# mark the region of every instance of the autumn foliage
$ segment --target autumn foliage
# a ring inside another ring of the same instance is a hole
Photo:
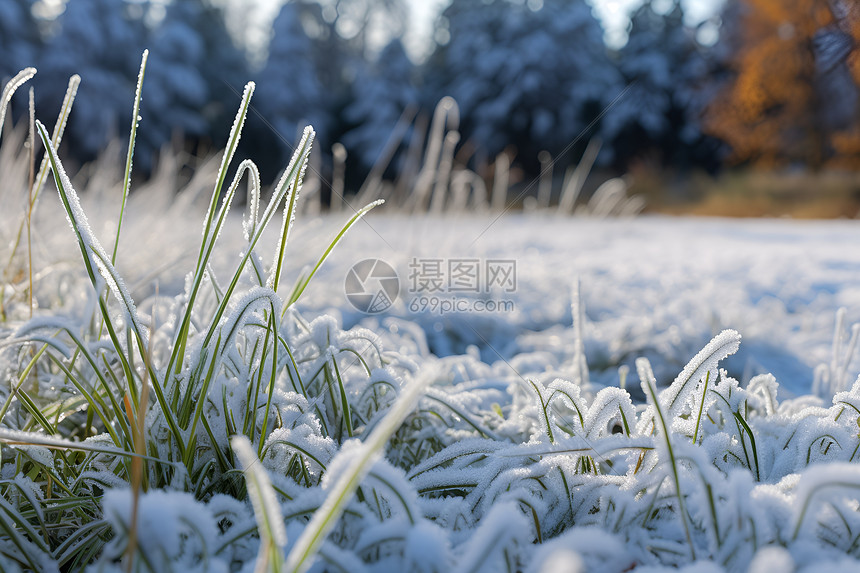
[[[860,36],[860,0],[740,0],[735,12],[738,22],[724,22],[724,27],[737,25],[736,45],[729,63],[732,78],[711,104],[706,122],[707,130],[730,145],[732,161],[764,167],[795,166],[802,165],[813,168],[836,164],[857,167],[860,156],[860,125],[857,108],[860,60],[853,45]]]

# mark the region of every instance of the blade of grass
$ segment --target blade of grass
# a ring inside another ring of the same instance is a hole
[[[377,200],[367,205],[358,211],[342,228],[331,242],[310,273],[304,279],[299,281],[294,288],[287,301],[282,312],[282,319],[288,308],[298,300],[316,273],[328,257],[332,251],[342,239],[348,230],[367,213],[374,208],[384,203],[384,200]]]
[[[117,448],[113,448],[95,445],[91,442],[77,442],[36,433],[19,431],[0,428],[0,443],[11,445],[42,446],[47,448],[99,453],[126,457],[130,458],[139,457],[147,460],[175,466],[177,464],[151,456],[138,454]]]
[[[124,173],[122,198],[115,240],[110,262],[115,265],[125,209],[131,181],[131,171],[138,124],[141,119],[139,115],[142,88],[149,51],[145,50],[143,51],[134,100],[132,121]]]
[[[53,131],[52,140],[55,148],[59,147],[76,95],[80,82],[80,76],[74,74],[70,79],[65,97]],[[34,211],[39,199],[40,193],[46,179],[49,167],[49,160],[47,155],[43,157],[35,184],[30,193],[31,200],[30,212]],[[8,276],[22,237],[24,226],[26,222],[22,220],[17,231],[16,237],[12,246],[4,275]],[[0,310],[3,305],[3,301],[0,297]]]
[[[192,286],[183,316],[175,337],[173,347],[166,370],[167,375],[178,374],[182,366],[181,361],[177,362],[178,357],[184,356],[186,347],[192,312],[198,292],[203,280],[204,272],[208,262],[207,246],[209,246],[212,226],[215,215],[215,210],[227,173],[228,167],[235,153],[255,87],[254,82],[249,82],[245,87],[242,99],[228,139],[228,145],[223,154],[216,183],[206,215],[203,233],[203,241],[200,248]],[[214,244],[214,238],[210,241]]]
[[[4,124],[8,106],[15,91],[35,75],[37,72],[36,68],[31,67],[27,67],[16,74],[4,87],[0,100],[0,135],[2,135],[2,131]]]
[[[33,206],[34,202],[32,193],[32,189],[34,184],[35,154],[35,104],[34,89],[31,87],[29,91],[29,160],[28,199],[28,207],[26,220],[27,232],[28,281],[28,303],[29,317],[32,318],[33,312],[33,275],[32,252],[32,222]]]
[[[82,256],[91,282],[97,293],[101,293],[100,282],[97,278],[95,266],[107,282],[110,289],[122,306],[127,316],[128,326],[133,332],[140,350],[147,348],[147,337],[140,323],[133,300],[124,287],[123,282],[95,237],[91,234],[86,216],[81,208],[78,197],[67,176],[43,125],[37,121],[37,126],[50,161],[59,194],[78,241]],[[99,294],[98,301],[104,323],[121,364],[127,381],[127,389],[137,405],[134,373],[124,354],[123,349],[112,322],[105,297]],[[165,420],[180,449],[184,453],[185,441],[167,401],[156,373],[150,364],[146,366]]]
[[[708,371],[705,378],[701,401],[698,412],[693,436],[693,442],[695,445],[698,441],[699,430],[702,417],[707,394],[708,387],[709,385],[710,371]]]
[[[132,573],[138,541],[137,532],[140,493],[142,488],[146,487],[142,456],[146,453],[145,430],[145,418],[148,407],[149,389],[148,379],[146,374],[151,366],[151,360],[150,347],[147,347],[144,357],[147,368],[144,372],[142,383],[140,402],[134,419],[129,418],[129,423],[132,428],[132,432],[134,451],[138,456],[131,459],[131,471],[130,482],[132,493],[132,502],[131,521],[126,552],[127,559],[126,572]],[[155,329],[156,321],[156,307],[154,307],[152,320],[150,324],[150,340]],[[139,102],[140,82],[143,76],[143,70],[148,52],[144,52],[144,60],[141,67],[141,74],[138,86],[138,97],[136,103],[136,109]],[[156,286],[155,298],[158,299],[158,287]],[[120,234],[118,229],[117,238]]]
[[[245,265],[251,257],[252,252],[285,196],[290,186],[290,182],[294,180],[307,161],[315,134],[312,128],[308,125],[305,129],[301,142],[295,151],[288,168],[280,181],[272,198],[264,211],[255,233],[249,242],[249,246],[242,258],[218,308],[211,321],[211,325],[217,325],[223,317],[230,299],[238,284]],[[208,346],[217,329],[210,327],[204,339],[203,346]]]

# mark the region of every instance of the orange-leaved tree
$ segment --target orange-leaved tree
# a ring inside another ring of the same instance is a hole
[[[732,78],[710,106],[705,129],[726,142],[732,149],[731,160],[767,167],[802,165],[816,169],[839,155],[859,149],[857,102],[860,67],[854,48],[855,41],[860,35],[860,0],[738,0],[741,4],[736,23],[724,22],[724,26],[737,24],[736,43],[731,58]]]

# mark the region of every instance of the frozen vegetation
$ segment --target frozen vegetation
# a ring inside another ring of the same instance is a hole
[[[257,168],[233,154],[253,87],[248,86],[224,156],[203,167],[179,195],[159,177],[126,198],[122,168],[101,166],[83,186],[69,180],[53,151],[34,181],[48,180],[37,197],[26,192],[28,160],[19,133],[5,133],[0,162],[4,280],[2,294],[0,420],[0,568],[4,571],[524,571],[808,571],[857,569],[860,550],[860,383],[856,383],[860,280],[859,228],[852,222],[727,221],[659,218],[613,219],[491,212],[409,216],[349,209],[322,217],[302,217],[299,191],[315,132],[308,129],[271,197],[260,198]],[[410,284],[415,260],[505,260],[517,263],[514,288],[455,295],[469,301],[493,297],[514,303],[503,312],[440,312]],[[401,276],[398,297],[385,313],[368,317],[354,309],[343,294],[348,268],[367,257],[386,260]],[[38,122],[35,134],[46,148],[52,135]],[[244,207],[234,197],[248,182],[250,191]],[[237,179],[227,178],[228,166],[239,167]]]

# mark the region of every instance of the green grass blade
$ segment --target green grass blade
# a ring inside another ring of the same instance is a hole
[[[204,271],[208,263],[207,248],[215,240],[209,241],[212,234],[212,227],[217,205],[230,163],[235,153],[255,87],[254,82],[249,82],[245,87],[242,100],[238,110],[228,140],[228,145],[223,154],[215,187],[212,194],[205,219],[203,237],[194,274],[194,280],[180,325],[175,337],[173,347],[166,370],[167,376],[178,372],[181,368],[181,361],[177,362],[178,357],[183,356],[185,352],[192,311],[200,287],[202,283]]]
[[[252,236],[248,247],[239,264],[230,284],[226,290],[223,298],[211,321],[211,325],[217,325],[226,311],[227,306],[232,295],[238,285],[243,269],[252,255],[254,248],[273,217],[277,209],[287,192],[291,182],[296,178],[302,165],[306,164],[315,133],[309,126],[305,128],[303,137],[292,158],[288,168],[281,179],[272,198],[266,208],[256,229],[256,233]],[[204,348],[209,345],[216,329],[210,326],[203,343]]]
[[[126,204],[131,181],[131,171],[138,124],[141,119],[139,115],[142,88],[149,51],[145,49],[142,55],[140,68],[135,95],[132,120],[123,181],[123,189],[122,198],[115,240],[110,263],[115,264],[120,237],[123,219]]]
[[[176,464],[152,456],[142,455],[116,448],[99,446],[91,442],[78,442],[44,435],[38,433],[17,431],[4,428],[0,428],[0,442],[9,445],[33,445],[56,449],[89,452],[93,452],[130,458],[135,457],[142,459],[172,465]]]
[[[307,156],[305,156],[305,160],[301,163],[299,171],[290,183],[282,220],[282,225],[279,242],[276,251],[276,259],[272,269],[272,273],[268,279],[267,283],[274,291],[278,290],[290,232],[294,224],[298,202],[304,176],[307,166]]]
[[[1,424],[10,405],[18,390],[27,378],[38,360],[49,346],[45,343],[40,350],[36,352],[18,378],[17,384],[11,387],[9,394],[0,409],[0,422]]]
[[[37,127],[49,158],[60,198],[78,241],[82,256],[91,282],[97,293],[102,292],[101,281],[96,277],[97,270],[107,282],[111,290],[124,309],[131,329],[141,350],[147,347],[147,332],[140,323],[134,303],[124,286],[123,282],[98,241],[90,232],[89,225],[76,193],[60,161],[43,125],[37,121]],[[122,346],[116,333],[104,297],[99,295],[99,305],[104,323],[122,365],[130,395],[135,398],[135,375],[123,352]],[[152,365],[144,361],[163,415],[180,448],[184,452],[184,440],[164,394],[160,380]]]
[[[710,371],[708,371],[705,378],[701,401],[698,412],[693,436],[693,442],[695,445],[698,441],[699,430],[703,414],[704,407],[706,400],[709,383],[710,375]]]
[[[297,283],[289,297],[282,313],[282,318],[286,309],[297,301],[308,285],[313,277],[328,257],[332,251],[342,239],[348,230],[367,213],[374,208],[384,203],[384,200],[377,200],[367,205],[361,209],[348,221],[331,242],[310,273],[302,280]]]

